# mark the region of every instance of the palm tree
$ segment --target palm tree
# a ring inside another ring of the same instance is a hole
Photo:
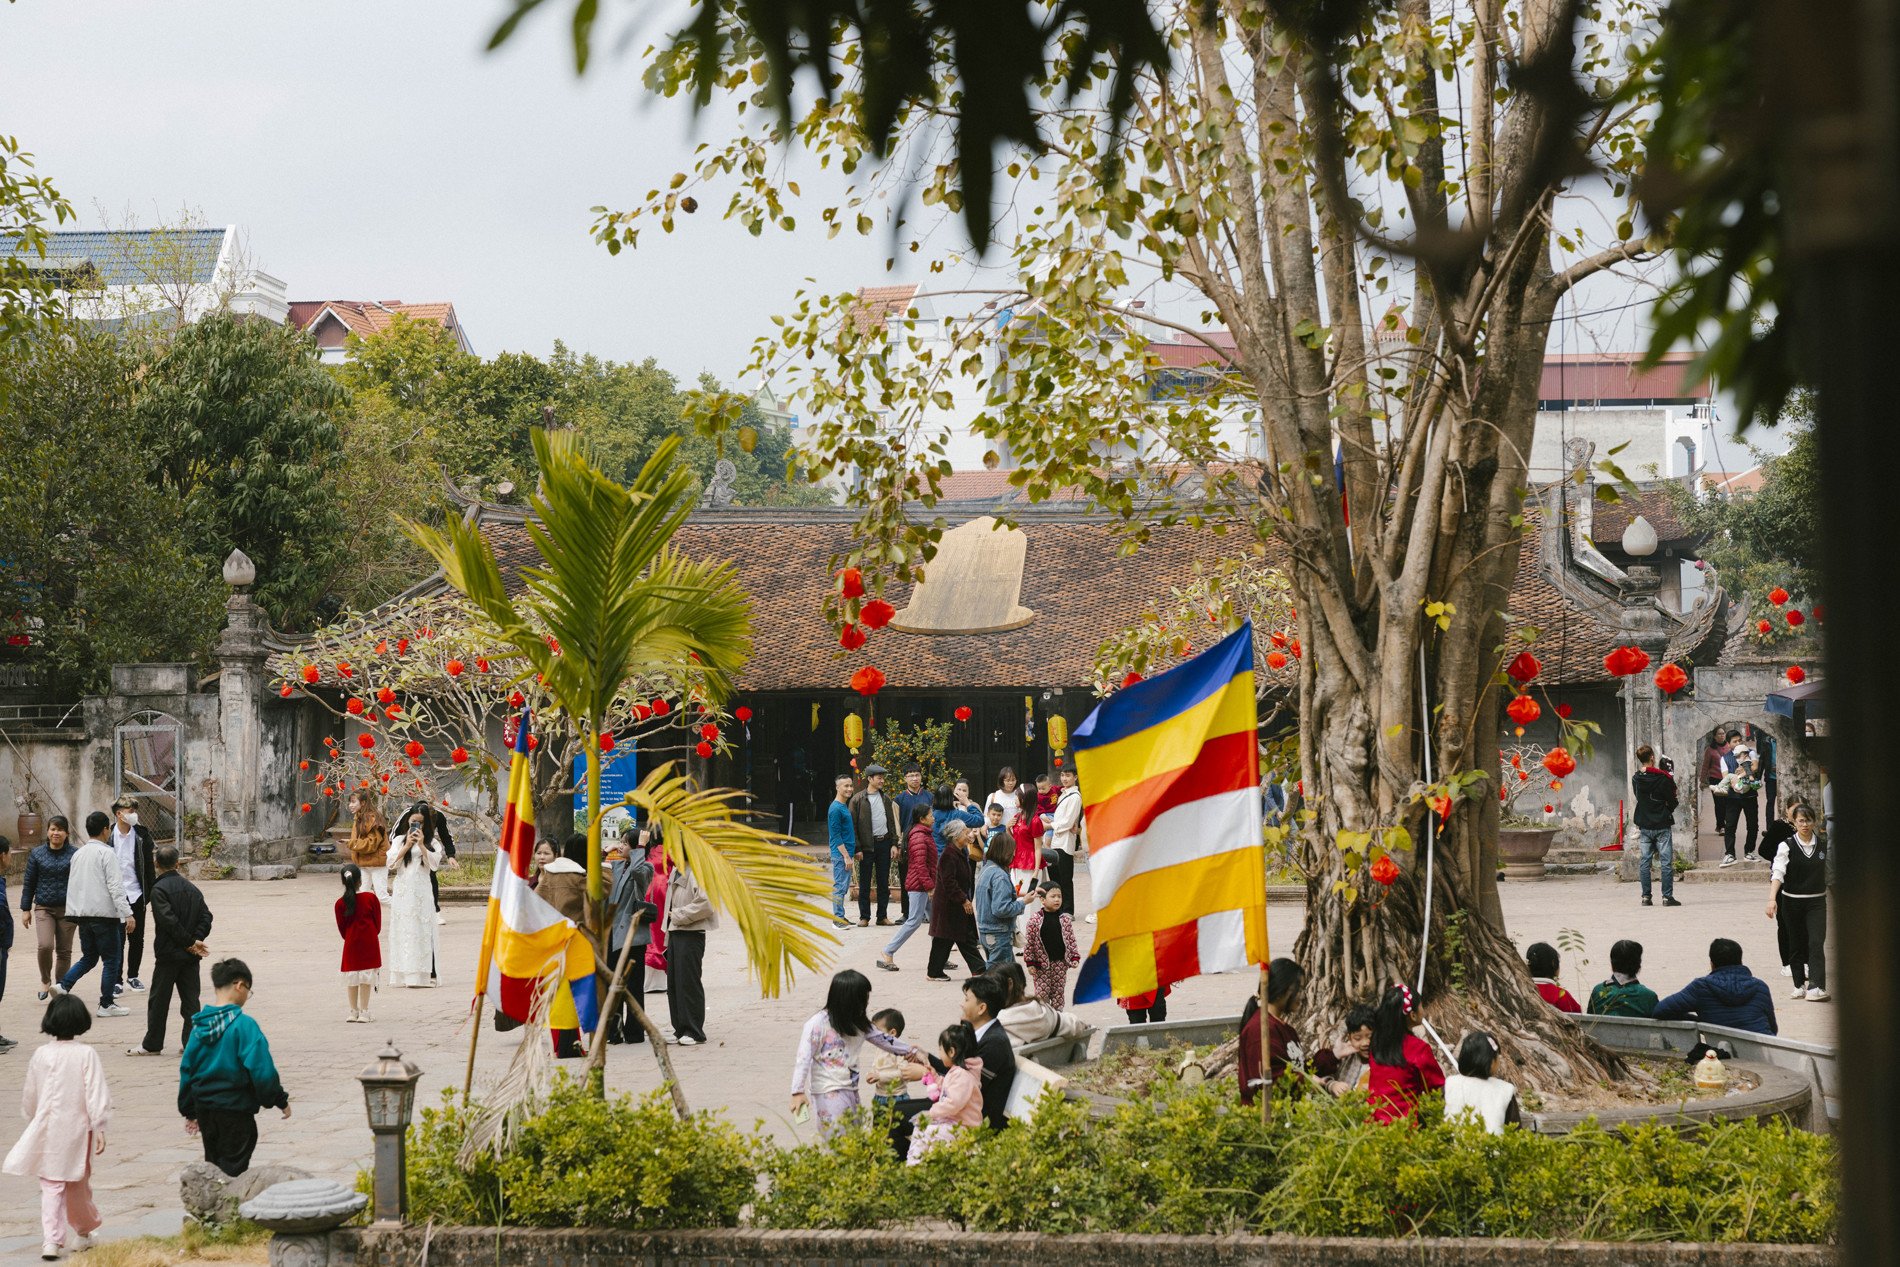
[[[534,430],[532,440],[541,476],[528,529],[541,563],[524,569],[525,593],[511,599],[489,543],[472,524],[452,517],[441,530],[408,522],[410,534],[437,559],[449,583],[464,594],[522,658],[582,734],[587,761],[587,890],[596,910],[595,945],[605,946],[606,903],[602,871],[599,728],[629,680],[666,679],[684,683],[709,705],[722,701],[751,650],[750,605],[730,563],[691,561],[669,546],[692,509],[694,488],[690,469],[677,460],[678,437],[665,440],[628,487],[604,476],[574,432]],[[740,793],[699,791],[669,763],[651,772],[629,799],[662,826],[670,862],[687,866],[714,904],[734,918],[765,995],[776,995],[798,965],[818,969],[837,942],[817,919],[827,880],[786,839],[750,823]],[[655,1049],[669,1083],[671,1071],[663,1043]]]

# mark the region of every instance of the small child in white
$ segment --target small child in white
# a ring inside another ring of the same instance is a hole
[[[975,1031],[968,1022],[959,1021],[946,1028],[939,1036],[940,1055],[946,1070],[935,1103],[926,1111],[911,1138],[907,1162],[914,1165],[932,1148],[954,1137],[958,1132],[979,1127],[983,1122],[981,1083],[983,1061],[976,1054]]]
[[[904,1059],[882,1048],[875,1048],[865,1066],[865,1076],[873,1092],[874,1108],[894,1108],[907,1094],[908,1084]],[[905,1025],[905,1017],[897,1009],[884,1009],[871,1016],[872,1027],[891,1040],[901,1039]]]
[[[40,1028],[53,1039],[37,1049],[29,1064],[22,1093],[22,1110],[29,1123],[1,1167],[7,1174],[37,1176],[41,1188],[42,1259],[57,1260],[66,1247],[69,1229],[83,1247],[102,1222],[91,1192],[92,1158],[104,1152],[112,1105],[102,1061],[93,1046],[73,1040],[91,1027],[91,1013],[75,995],[61,994],[50,1001]]]
[[[1458,1052],[1458,1073],[1446,1079],[1444,1090],[1444,1112],[1447,1122],[1469,1114],[1490,1134],[1501,1134],[1507,1124],[1521,1124],[1521,1114],[1514,1084],[1491,1075],[1499,1050],[1497,1040],[1489,1033],[1477,1031],[1464,1037]]]

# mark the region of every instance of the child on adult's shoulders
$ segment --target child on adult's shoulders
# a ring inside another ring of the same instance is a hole
[[[1526,962],[1540,996],[1554,1007],[1563,1012],[1577,1014],[1583,1010],[1569,992],[1555,980],[1560,968],[1560,957],[1558,951],[1548,943],[1536,942],[1527,949]]]

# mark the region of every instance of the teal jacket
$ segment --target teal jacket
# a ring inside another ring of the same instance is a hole
[[[226,1004],[201,1009],[195,1016],[180,1062],[178,1110],[187,1119],[196,1120],[200,1109],[256,1113],[261,1107],[285,1108],[289,1103],[261,1028],[238,1004]]]
[[[1659,999],[1654,991],[1636,981],[1620,984],[1612,977],[1595,986],[1589,996],[1586,1010],[1587,1014],[1628,1017],[1651,1018]]]

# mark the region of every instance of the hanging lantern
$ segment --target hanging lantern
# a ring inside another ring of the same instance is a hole
[[[854,756],[863,745],[865,735],[863,718],[854,712],[846,715],[843,724],[843,735],[847,747]]]
[[[1066,718],[1059,714],[1052,714],[1049,718],[1047,724],[1050,745],[1054,753],[1058,765],[1067,746],[1068,730]]]
[[[734,710],[734,718],[743,724],[749,723],[754,716],[753,710],[747,706],[741,705]]]
[[[597,746],[599,751],[604,754],[613,751],[615,744],[614,736],[610,733],[604,732],[597,736]]]
[[[1540,764],[1555,778],[1560,780],[1576,770],[1576,762],[1570,753],[1563,747],[1559,746],[1549,750]]]
[[[1688,682],[1688,676],[1677,664],[1669,663],[1661,667],[1654,676],[1655,686],[1667,696],[1672,696],[1684,688]]]
[[[713,756],[714,752],[713,746],[705,740],[701,740],[695,746],[695,750],[698,756],[703,759],[709,759]]]
[[[451,761],[457,765],[465,764],[469,758],[469,754],[466,748],[458,745],[450,754]]]
[[[1650,664],[1650,656],[1642,649],[1632,646],[1621,646],[1614,649],[1604,657],[1603,662],[1606,670],[1611,676],[1620,677],[1632,676],[1643,671]]]
[[[1264,660],[1271,670],[1278,671],[1284,668],[1288,662],[1288,658],[1286,654],[1276,649],[1268,652]]]
[[[279,693],[281,697],[288,698],[294,694],[294,689],[290,684],[286,683],[280,688]]]
[[[971,719],[973,712],[969,706],[959,706],[954,710],[953,715],[959,723],[966,723]]]
[[[416,740],[411,740],[405,746],[404,752],[413,761],[417,761],[424,755],[425,749],[423,744]]]
[[[1789,683],[1798,685],[1804,681],[1806,676],[1804,669],[1798,665],[1792,665],[1784,672]]]
[[[850,679],[850,684],[853,690],[867,698],[874,696],[886,683],[886,678],[882,671],[871,665],[864,665],[854,672]]]
[[[862,598],[865,592],[861,569],[849,567],[842,570],[839,575],[842,599],[848,600]]]
[[[859,619],[864,628],[875,630],[881,629],[888,625],[896,613],[895,607],[879,597],[864,603],[859,611]]]
[[[1527,683],[1535,678],[1541,670],[1541,662],[1528,651],[1522,651],[1506,667],[1506,675],[1520,684]]]
[[[1506,711],[1517,727],[1516,734],[1523,734],[1522,728],[1535,722],[1541,715],[1541,707],[1529,694],[1515,695],[1506,707]]]
[[[352,697],[346,701],[346,711],[353,716],[361,716],[365,710],[365,705],[363,699]]]
[[[315,665],[304,665],[301,674],[303,681],[308,684],[316,684],[320,679],[320,671]]]

